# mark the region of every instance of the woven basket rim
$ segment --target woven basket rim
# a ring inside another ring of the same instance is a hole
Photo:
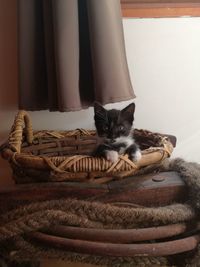
[[[112,163],[103,158],[94,157],[86,155],[58,156],[30,155],[30,154],[21,152],[21,147],[25,136],[27,142],[31,144],[35,137],[41,134],[54,136],[56,138],[62,138],[64,133],[68,136],[80,135],[83,136],[96,136],[96,130],[77,129],[73,130],[60,130],[62,131],[49,130],[33,131],[31,122],[28,113],[24,111],[20,111],[16,117],[9,136],[7,148],[4,149],[4,157],[10,161],[11,165],[22,169],[25,168],[33,168],[39,170],[50,170],[55,176],[63,177],[74,177],[82,174],[85,177],[105,176],[119,175],[126,176],[130,174],[133,174],[138,171],[141,167],[160,162],[165,158],[170,156],[173,150],[173,146],[169,139],[166,136],[146,130],[139,129],[135,129],[135,134],[143,134],[152,138],[156,138],[159,147],[149,147],[148,149],[142,150],[142,159],[138,162],[134,162],[129,159],[127,155],[120,155],[119,159],[116,163]]]

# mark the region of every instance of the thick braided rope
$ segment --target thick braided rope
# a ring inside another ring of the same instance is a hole
[[[126,267],[149,266],[149,267],[156,266],[169,266],[167,258],[163,257],[138,257],[140,256],[132,257],[116,257],[96,256],[92,255],[75,253],[66,251],[59,249],[47,247],[40,244],[36,244],[29,242],[27,238],[18,237],[13,244],[7,244],[8,249],[4,247],[2,252],[5,254],[7,253],[9,258],[19,261],[22,259],[31,260],[29,259],[37,258],[37,260],[52,259],[60,259],[72,262],[77,262],[86,263],[104,266]],[[9,252],[11,248],[12,252],[10,254]]]
[[[197,246],[199,247],[197,247],[195,255],[191,255],[193,256],[187,258],[186,261],[186,266],[189,267],[199,267],[200,265],[200,245]]]
[[[71,225],[77,225],[77,226],[81,225],[84,227],[99,227],[99,223],[92,222],[86,219],[69,212],[68,213],[58,210],[46,210],[44,211],[34,212],[31,214],[22,217],[16,220],[14,220],[8,223],[4,226],[0,226],[0,241],[3,241],[16,236],[19,235],[37,230],[41,229],[42,228],[61,223],[65,223]]]
[[[0,230],[0,240],[5,240],[12,237],[25,233],[38,230],[44,227],[48,227],[57,223],[64,223],[68,225],[78,225],[83,227],[116,228],[130,228],[137,225],[141,227],[147,225],[149,226],[187,221],[193,219],[195,216],[194,212],[189,206],[181,204],[176,204],[160,208],[126,208],[118,207],[113,205],[79,200],[68,199],[66,200],[54,200],[32,204],[20,208],[7,213],[0,218],[1,223]]]

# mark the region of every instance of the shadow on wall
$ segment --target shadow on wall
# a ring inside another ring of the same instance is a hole
[[[0,56],[1,60],[0,65],[0,109],[6,111],[16,109],[17,103],[17,1],[13,1],[1,0],[0,19],[0,40],[1,38],[0,47]]]
[[[17,107],[17,69],[17,1],[3,0],[1,1],[0,16],[0,59],[1,57],[0,66],[0,116],[1,120],[0,135],[0,143],[4,142],[8,135],[11,126],[13,122],[13,118],[16,113]],[[13,183],[11,179],[11,172],[7,162],[0,157],[0,185],[8,185]]]

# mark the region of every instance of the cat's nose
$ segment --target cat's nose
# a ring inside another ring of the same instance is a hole
[[[116,138],[116,134],[112,133],[110,133],[108,137],[111,141],[115,139]]]

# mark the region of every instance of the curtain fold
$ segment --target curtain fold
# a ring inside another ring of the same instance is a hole
[[[48,109],[52,111],[67,111],[80,110],[87,107],[92,106],[94,101],[98,101],[102,104],[117,102],[130,99],[135,97],[132,87],[129,74],[126,57],[122,24],[120,2],[115,0],[19,0],[19,108],[29,110],[39,110]]]

